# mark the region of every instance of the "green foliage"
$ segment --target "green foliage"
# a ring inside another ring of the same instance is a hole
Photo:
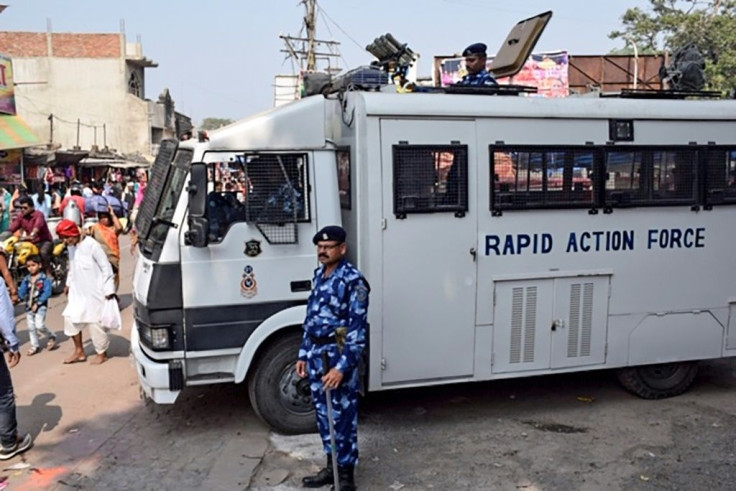
[[[219,128],[233,123],[233,119],[223,118],[216,118],[211,117],[207,118],[204,118],[201,125],[200,124],[200,129],[205,131],[218,129]]]
[[[621,18],[623,29],[611,32],[608,36],[612,39],[623,39],[627,44],[635,43],[641,52],[658,52],[665,51],[671,54],[678,49],[692,43],[696,45],[706,60],[706,77],[708,89],[730,92],[736,88],[736,0],[650,0],[650,8],[647,12],[639,8],[628,9]]]
[[[647,48],[642,48],[637,45],[637,51],[634,50],[630,43],[625,46],[626,47],[612,49],[609,54],[614,55],[623,55],[634,56],[635,54],[642,55],[658,55],[660,51]]]

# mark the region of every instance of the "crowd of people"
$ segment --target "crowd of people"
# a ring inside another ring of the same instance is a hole
[[[142,200],[143,193],[147,184],[147,173],[141,170],[137,172],[135,178],[121,179],[116,173],[103,180],[71,181],[67,184],[52,184],[42,181],[34,181],[30,188],[25,184],[18,184],[9,189],[0,185],[0,233],[8,231],[13,221],[21,212],[21,199],[27,197],[31,198],[35,209],[43,214],[46,221],[55,217],[62,217],[66,206],[71,201],[75,201],[83,217],[94,218],[103,204],[109,203],[116,209],[119,219],[130,216]]]
[[[107,302],[117,302],[120,260],[119,235],[130,230],[147,184],[147,175],[139,171],[137,180],[120,183],[116,178],[105,182],[70,183],[63,197],[60,190],[40,181],[32,195],[22,184],[12,192],[0,187],[0,344],[7,357],[0,355],[0,460],[7,460],[27,450],[33,443],[31,435],[18,433],[14,393],[9,369],[17,365],[21,358],[19,340],[17,336],[14,304],[22,303],[25,309],[30,343],[26,355],[31,357],[41,351],[40,335],[45,336],[45,348],[50,351],[56,347],[56,334],[46,326],[46,316],[52,292],[51,256],[54,240],[48,220],[59,218],[54,230],[69,252],[69,264],[64,291],[68,302],[62,313],[64,320],[64,333],[73,340],[73,353],[62,362],[66,364],[87,361],[82,338],[83,328],[88,330],[96,355],[91,364],[102,364],[108,359],[109,335],[101,319]],[[32,243],[39,252],[24,258],[22,279],[11,273],[4,244],[11,237]]]

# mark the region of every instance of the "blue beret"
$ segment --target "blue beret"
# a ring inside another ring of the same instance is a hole
[[[345,230],[341,226],[331,225],[323,228],[315,234],[313,238],[313,242],[316,246],[320,241],[335,241],[340,243],[345,242],[346,234]]]
[[[465,49],[462,54],[463,57],[470,56],[486,56],[486,52],[487,48],[486,44],[480,43],[472,44]]]

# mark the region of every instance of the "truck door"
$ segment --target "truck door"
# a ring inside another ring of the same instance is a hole
[[[209,227],[209,245],[199,249],[188,245],[184,233],[180,237],[180,246],[186,338],[186,349],[189,357],[206,356],[214,350],[228,350],[237,354],[257,326],[270,316],[280,311],[305,302],[310,290],[313,271],[317,264],[312,238],[316,225],[314,214],[316,203],[310,189],[314,173],[313,154],[302,152],[238,154],[233,160],[214,154],[209,165],[214,181],[206,202]],[[200,370],[221,371],[215,363]],[[200,374],[192,373],[194,364],[188,364],[190,378]],[[246,184],[240,187],[232,186],[233,182]]]
[[[475,160],[475,127],[472,121],[438,121],[389,119],[380,121],[384,228],[383,235],[383,287],[381,292],[383,305],[382,336],[382,383],[387,384],[424,380],[461,378],[473,376],[476,271],[473,252],[476,244],[477,211],[472,204],[476,202],[476,166],[468,164]]]

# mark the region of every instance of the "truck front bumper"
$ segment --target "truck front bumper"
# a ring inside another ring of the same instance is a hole
[[[133,359],[141,388],[145,395],[158,404],[173,404],[177,398],[181,391],[183,376],[182,377],[181,361],[177,360],[171,361],[159,362],[149,359],[141,348],[137,325],[134,323],[131,331],[130,342]],[[176,385],[178,390],[171,389],[172,381],[172,365],[175,374],[173,378],[178,379]]]

